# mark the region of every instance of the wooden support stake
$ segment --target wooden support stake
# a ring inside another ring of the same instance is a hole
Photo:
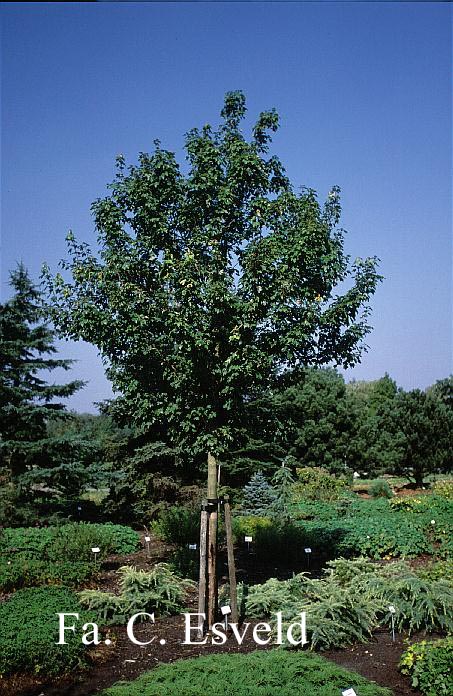
[[[208,522],[207,501],[203,500],[201,513],[200,530],[200,542],[199,546],[200,556],[199,584],[198,601],[198,613],[206,615],[206,581],[207,559],[207,542]],[[200,615],[199,620],[198,637],[201,639],[204,633],[204,620]]]
[[[224,507],[225,525],[227,546],[228,566],[229,575],[230,595],[231,617],[231,621],[234,623],[238,623],[239,618],[238,614],[237,591],[235,565],[233,543],[231,512],[229,498],[229,496],[224,496]]]
[[[208,454],[208,555],[208,609],[207,616],[209,629],[215,622],[216,617],[217,599],[217,522],[218,518],[217,505],[217,466],[216,461],[213,455]]]

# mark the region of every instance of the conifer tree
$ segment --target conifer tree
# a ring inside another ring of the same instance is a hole
[[[247,485],[243,488],[243,514],[250,515],[269,515],[272,511],[276,496],[274,488],[268,482],[261,471],[257,471],[252,477]]]
[[[275,493],[275,498],[273,506],[274,515],[281,521],[289,521],[290,517],[290,504],[291,504],[294,479],[288,464],[294,458],[290,457],[286,457],[281,466],[275,473],[272,479],[272,483]]]
[[[65,416],[65,405],[54,400],[70,396],[83,386],[83,382],[75,380],[63,385],[49,384],[42,375],[42,371],[51,371],[57,368],[69,369],[73,361],[53,357],[57,351],[54,345],[55,333],[46,323],[43,312],[40,293],[31,280],[24,266],[20,264],[10,275],[10,284],[14,292],[12,298],[0,305],[0,465],[9,469],[11,479],[15,480],[33,466],[49,463],[49,441],[47,435],[47,425],[50,419]]]

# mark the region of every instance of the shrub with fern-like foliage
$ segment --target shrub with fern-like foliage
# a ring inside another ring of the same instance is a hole
[[[196,586],[192,581],[181,578],[173,572],[168,564],[159,563],[151,571],[147,571],[128,566],[121,567],[118,571],[120,578],[120,594],[116,595],[112,593],[95,590],[86,590],[79,593],[79,598],[82,606],[97,613],[101,617],[105,624],[115,624],[120,623],[134,614],[143,611],[160,615],[165,615],[178,613],[184,604],[188,591]]]
[[[446,579],[428,582],[417,576],[408,565],[401,561],[381,566],[363,558],[350,561],[343,559],[331,562],[322,579],[312,579],[301,573],[286,581],[271,579],[264,584],[252,586],[243,594],[246,616],[258,618],[266,617],[278,611],[283,611],[283,620],[290,622],[304,610],[307,615],[307,631],[311,647],[321,649],[337,647],[357,641],[366,641],[377,626],[390,626],[392,615],[389,608],[392,604],[396,611],[394,615],[397,630],[405,629],[410,633],[417,630],[449,632],[453,630],[453,585]]]

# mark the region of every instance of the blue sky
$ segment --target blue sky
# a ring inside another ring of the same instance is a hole
[[[36,279],[45,260],[54,268],[65,252],[64,234],[71,228],[79,239],[96,242],[89,207],[113,177],[115,156],[120,152],[134,162],[138,152],[150,150],[156,137],[183,160],[183,135],[190,127],[217,122],[225,91],[240,88],[247,94],[250,124],[259,111],[275,106],[281,117],[281,128],[275,138],[273,151],[281,157],[294,184],[314,187],[323,199],[333,184],[342,186],[343,226],[347,231],[347,251],[353,256],[377,255],[382,259],[380,270],[386,278],[373,299],[372,333],[368,338],[369,351],[358,367],[346,374],[347,378],[375,379],[387,371],[405,388],[424,387],[452,372],[451,115],[451,5],[444,3],[213,3],[2,4],[2,215],[1,298],[9,297],[8,270],[21,258]],[[62,355],[79,359],[73,374],[91,383],[69,402],[77,410],[93,410],[92,402],[111,395],[94,347],[61,342]]]

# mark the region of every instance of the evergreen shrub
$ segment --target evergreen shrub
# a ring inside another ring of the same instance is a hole
[[[75,595],[69,589],[61,587],[42,587],[19,590],[7,600],[0,603],[0,631],[1,639],[0,662],[0,675],[17,672],[26,673],[43,673],[47,675],[57,675],[79,667],[83,664],[85,647],[82,642],[80,634],[75,634],[70,631],[66,631],[66,645],[57,645],[59,626],[58,613],[80,613],[80,627],[86,622],[95,620],[88,612],[83,612]]]
[[[101,696],[173,696],[178,693],[187,696],[199,696],[204,693],[213,696],[267,696],[274,694],[281,696],[337,696],[345,688],[353,688],[359,696],[392,696],[390,691],[315,654],[302,652],[290,652],[278,650],[267,650],[244,654],[217,654],[161,665],[133,682],[122,682],[104,691]]]

